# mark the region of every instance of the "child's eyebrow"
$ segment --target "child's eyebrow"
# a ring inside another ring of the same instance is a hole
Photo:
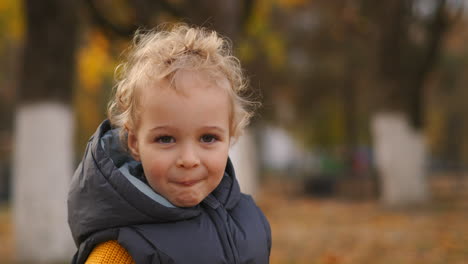
[[[153,128],[150,129],[150,131],[163,130],[168,130],[172,129],[172,130],[176,129],[176,128],[166,125],[162,125],[164,126],[157,126]]]
[[[218,126],[212,125],[214,126],[204,126],[199,129],[202,130],[215,130],[219,132],[220,133],[225,133],[226,131],[226,130]],[[175,127],[170,126],[166,125],[162,125],[164,126],[158,126],[150,129],[151,132],[159,130],[179,130]]]
[[[221,133],[225,133],[226,132],[225,129],[222,128],[217,126],[204,126],[203,129],[214,130],[216,130]]]

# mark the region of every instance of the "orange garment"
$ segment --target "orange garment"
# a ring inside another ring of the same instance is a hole
[[[129,254],[126,249],[121,246],[117,241],[113,240],[101,243],[94,248],[88,258],[85,264],[111,264],[109,263],[116,264],[135,264],[132,258]]]

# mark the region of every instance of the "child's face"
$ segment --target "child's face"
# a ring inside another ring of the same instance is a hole
[[[175,80],[176,90],[170,87],[165,83],[159,83],[158,87],[147,87],[141,90],[141,113],[138,128],[134,131],[129,131],[128,144],[133,156],[142,162],[143,168],[147,179],[152,188],[176,206],[188,207],[197,205],[217,187],[223,177],[228,155],[230,136],[230,101],[225,88],[219,87],[206,76],[200,73],[188,71],[181,71]]]

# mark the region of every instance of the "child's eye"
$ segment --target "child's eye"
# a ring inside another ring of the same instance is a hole
[[[157,143],[166,144],[174,143],[175,142],[175,138],[171,136],[160,136],[156,138],[156,141]]]
[[[206,135],[201,136],[200,141],[204,143],[213,143],[218,140],[218,137],[214,135],[210,134],[206,134]]]

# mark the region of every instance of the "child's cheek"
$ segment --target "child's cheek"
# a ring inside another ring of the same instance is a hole
[[[167,173],[168,169],[166,165],[165,167],[166,162],[163,158],[159,160],[143,158],[142,161],[143,169],[145,173],[145,176],[147,180],[153,189],[154,189],[158,192],[160,192],[159,190],[164,182],[168,180]]]

